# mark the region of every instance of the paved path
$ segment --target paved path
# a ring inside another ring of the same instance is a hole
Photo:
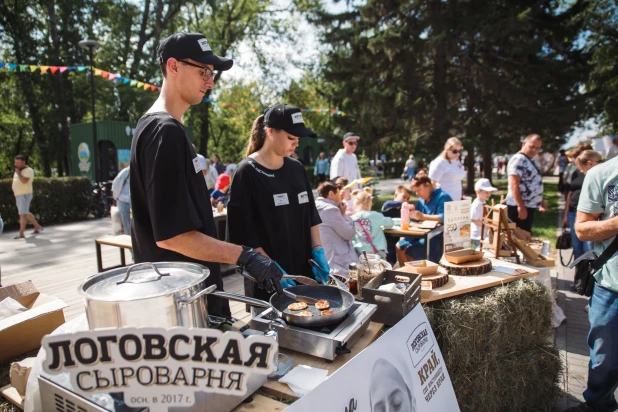
[[[85,278],[97,272],[95,245],[94,239],[112,234],[111,222],[110,218],[104,218],[46,227],[42,233],[35,236],[29,234],[33,229],[27,229],[27,239],[12,239],[18,232],[6,232],[0,236],[0,254],[1,282],[5,285],[31,280],[39,291],[59,298],[69,305],[64,311],[67,321],[84,312],[83,298],[78,292],[78,288]],[[120,255],[118,247],[102,246],[102,256],[104,268],[120,264]],[[244,294],[244,287],[240,275],[224,277],[224,290],[231,292]],[[231,306],[233,314],[240,319],[245,319],[244,304],[233,302]],[[132,263],[131,254],[126,252],[127,264]]]

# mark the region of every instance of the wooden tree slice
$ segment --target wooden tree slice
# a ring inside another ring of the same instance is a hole
[[[482,258],[481,260],[459,264],[453,264],[443,259],[439,262],[440,266],[446,269],[450,275],[467,276],[474,276],[484,274],[492,271],[492,264],[490,260],[486,258]]]
[[[432,289],[435,289],[443,286],[447,283],[449,279],[449,275],[446,273],[439,273],[434,275],[424,276],[422,277],[422,281],[430,281],[432,284]]]

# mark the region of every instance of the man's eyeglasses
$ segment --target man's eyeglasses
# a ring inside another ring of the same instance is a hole
[[[183,60],[179,60],[181,63],[201,69],[200,74],[203,80],[206,82],[214,78],[215,74],[213,71],[206,67],[200,66]]]
[[[347,141],[346,143],[349,145],[355,146],[359,144],[358,143],[357,141]]]

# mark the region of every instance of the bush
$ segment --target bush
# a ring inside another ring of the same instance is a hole
[[[85,219],[90,212],[91,204],[88,194],[92,186],[91,180],[84,177],[68,177],[64,178],[34,178],[34,195],[30,210],[42,225],[47,225],[75,221]],[[5,225],[5,229],[17,228],[20,224],[14,195],[12,189],[12,179],[1,179],[0,184],[0,213]]]

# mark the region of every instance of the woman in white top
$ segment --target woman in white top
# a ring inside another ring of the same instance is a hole
[[[445,144],[443,152],[431,162],[428,175],[435,186],[440,188],[449,195],[454,200],[462,200],[462,181],[465,177],[466,173],[459,160],[460,155],[463,150],[463,146],[460,140],[455,137],[450,137]]]

